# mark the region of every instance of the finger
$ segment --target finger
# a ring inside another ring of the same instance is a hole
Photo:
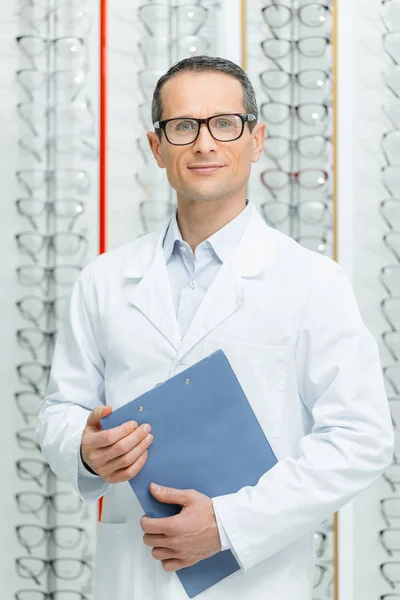
[[[102,430],[100,422],[100,418],[106,416],[112,412],[112,407],[108,405],[109,406],[96,406],[93,411],[89,415],[87,421],[87,425],[92,428],[98,430]]]
[[[112,474],[108,476],[104,474],[104,477],[108,482],[113,483],[118,483],[127,481],[131,479],[137,475],[144,466],[146,462],[148,454],[147,449],[131,466],[125,469],[121,469]]]
[[[145,533],[154,534],[164,534],[168,536],[177,533],[177,530],[180,524],[181,518],[179,514],[170,517],[158,518],[141,517],[140,522],[142,529]]]
[[[157,535],[145,534],[143,537],[143,541],[145,545],[152,547],[167,547],[171,550],[169,539],[166,535]]]
[[[152,549],[151,553],[153,557],[154,558],[158,560],[174,559],[176,560],[177,558],[176,553],[177,555],[176,551],[169,549],[171,548],[163,547],[156,547]]]
[[[164,570],[170,572],[176,571],[181,569],[185,567],[186,566],[184,562],[176,559],[165,559],[161,561]]]
[[[104,465],[107,471],[111,473],[128,467],[134,463],[147,448],[151,445],[153,437],[152,434],[147,435],[140,430],[134,432],[130,435],[124,438],[115,444],[108,450],[104,451],[107,457],[111,451],[114,455],[117,450],[118,454],[117,457],[110,460]],[[125,447],[130,448],[126,453],[122,449]]]
[[[108,430],[103,430],[96,433],[96,446],[99,448],[104,448],[112,446],[124,438],[129,435],[138,428],[138,423],[135,421],[129,421],[119,426],[112,428]],[[115,457],[112,455],[109,458],[110,460]]]

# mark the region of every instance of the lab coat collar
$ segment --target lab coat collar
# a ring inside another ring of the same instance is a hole
[[[253,207],[246,229],[231,259],[223,263],[202,300],[185,334],[181,335],[173,302],[173,298],[163,248],[163,240],[170,220],[163,225],[161,232],[148,235],[127,270],[123,274],[125,278],[141,279],[133,290],[128,300],[147,317],[173,347],[178,361],[217,326],[235,312],[242,304],[244,297],[244,283],[242,278],[257,276],[272,264],[277,239],[275,230],[267,226],[255,207]]]
[[[268,226],[253,203],[249,202],[252,209],[245,231],[232,257],[232,264],[235,274],[242,277],[253,277],[258,275],[272,262],[277,239],[275,230]],[[159,231],[151,233],[146,239],[136,254],[132,259],[127,269],[122,273],[125,278],[142,278],[147,273],[157,254],[163,251],[163,241],[171,219],[170,217]]]

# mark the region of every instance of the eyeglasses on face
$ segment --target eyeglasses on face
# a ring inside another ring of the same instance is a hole
[[[257,118],[254,114],[246,113],[237,113],[233,114],[219,114],[203,119],[185,117],[181,118],[175,118],[154,122],[155,130],[163,130],[168,142],[173,145],[188,145],[195,142],[199,136],[201,124],[206,124],[210,134],[216,141],[223,142],[227,142],[234,141],[241,137],[246,122],[256,122]]]

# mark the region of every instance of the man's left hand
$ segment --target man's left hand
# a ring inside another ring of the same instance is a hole
[[[153,496],[159,501],[164,503],[181,505],[182,509],[179,514],[164,518],[149,518],[144,515],[140,521],[142,529],[145,533],[143,540],[146,545],[153,547],[152,556],[156,559],[161,560],[164,570],[169,571],[175,571],[192,565],[217,553],[221,550],[220,538],[212,501],[209,497],[195,490],[182,490],[160,486],[160,491],[156,492],[156,487],[153,482],[149,488]]]

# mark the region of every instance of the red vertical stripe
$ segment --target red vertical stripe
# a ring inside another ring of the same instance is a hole
[[[107,99],[106,78],[106,66],[107,18],[106,14],[107,10],[107,0],[100,0],[100,16],[99,31],[100,35],[99,66],[100,70],[99,77],[99,254],[105,252],[106,246],[106,111],[107,107],[106,103]]]
[[[107,18],[107,0],[100,0],[99,29],[99,129],[99,209],[99,237],[98,244],[99,254],[104,253],[106,249],[106,123],[107,98],[106,93],[106,66]],[[103,497],[98,500],[98,520],[101,520]]]

